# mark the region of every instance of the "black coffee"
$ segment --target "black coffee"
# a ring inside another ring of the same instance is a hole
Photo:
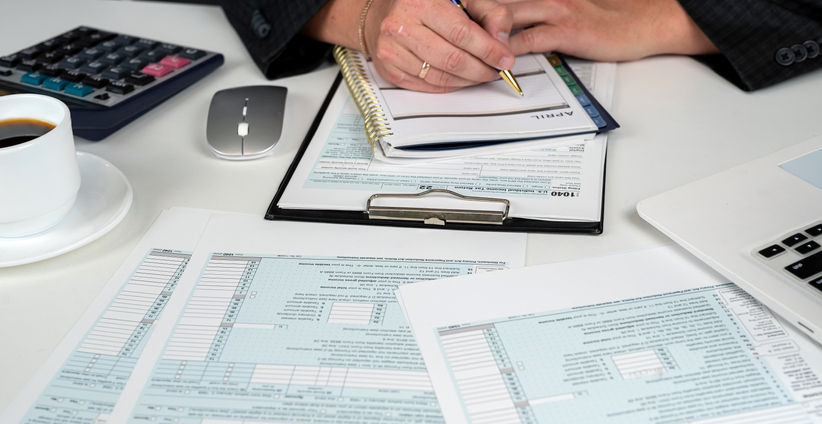
[[[8,120],[0,121],[0,148],[8,147],[23,143],[43,135],[52,130],[55,126],[50,123],[34,119],[12,119]]]

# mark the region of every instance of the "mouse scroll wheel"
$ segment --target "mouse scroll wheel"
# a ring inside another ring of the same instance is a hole
[[[248,134],[249,123],[247,122],[239,122],[238,125],[237,130],[237,134],[241,137],[246,137]]]

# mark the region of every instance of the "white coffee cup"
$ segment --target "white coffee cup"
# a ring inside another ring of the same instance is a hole
[[[52,124],[54,128],[40,136],[24,142],[0,148],[0,237],[22,237],[45,231],[60,222],[74,205],[81,182],[71,126],[70,111],[64,103],[52,97],[34,94],[14,94],[0,97],[0,124],[14,120],[34,120]]]

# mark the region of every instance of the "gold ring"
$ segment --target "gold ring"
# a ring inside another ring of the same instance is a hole
[[[422,65],[421,69],[417,76],[421,79],[425,79],[426,76],[430,68],[430,64],[426,61],[424,61]]]

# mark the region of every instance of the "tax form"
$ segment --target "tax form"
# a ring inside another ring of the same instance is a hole
[[[2,422],[43,423],[75,423],[172,422],[176,423],[311,422],[441,422],[442,418],[421,357],[393,293],[399,284],[521,266],[524,262],[525,236],[513,234],[485,234],[265,221],[258,216],[176,208],[163,212],[93,305],[19,397],[0,418]]]
[[[519,218],[571,221],[600,221],[607,137],[604,133],[582,143],[578,138],[564,142],[554,140],[547,146],[543,140],[520,142],[508,148],[512,151],[491,155],[471,156],[453,160],[422,161],[415,159],[408,161],[394,160],[390,163],[376,159],[363,131],[362,116],[349,96],[336,96],[325,112],[338,118],[325,120],[316,133],[317,142],[310,143],[278,205],[290,209],[319,209],[363,211],[370,195],[377,193],[416,193],[430,189],[446,189],[470,196],[507,198],[511,203],[510,216]],[[606,108],[610,107],[616,70],[616,64],[576,61],[570,64],[584,84]],[[439,207],[438,199],[420,200],[419,207]],[[541,147],[525,150],[534,145]]]
[[[404,286],[398,292],[423,354],[447,422],[566,423],[822,423],[822,349],[771,313],[763,305],[677,248],[665,247],[605,257]],[[439,299],[457,299],[447,309]]]

